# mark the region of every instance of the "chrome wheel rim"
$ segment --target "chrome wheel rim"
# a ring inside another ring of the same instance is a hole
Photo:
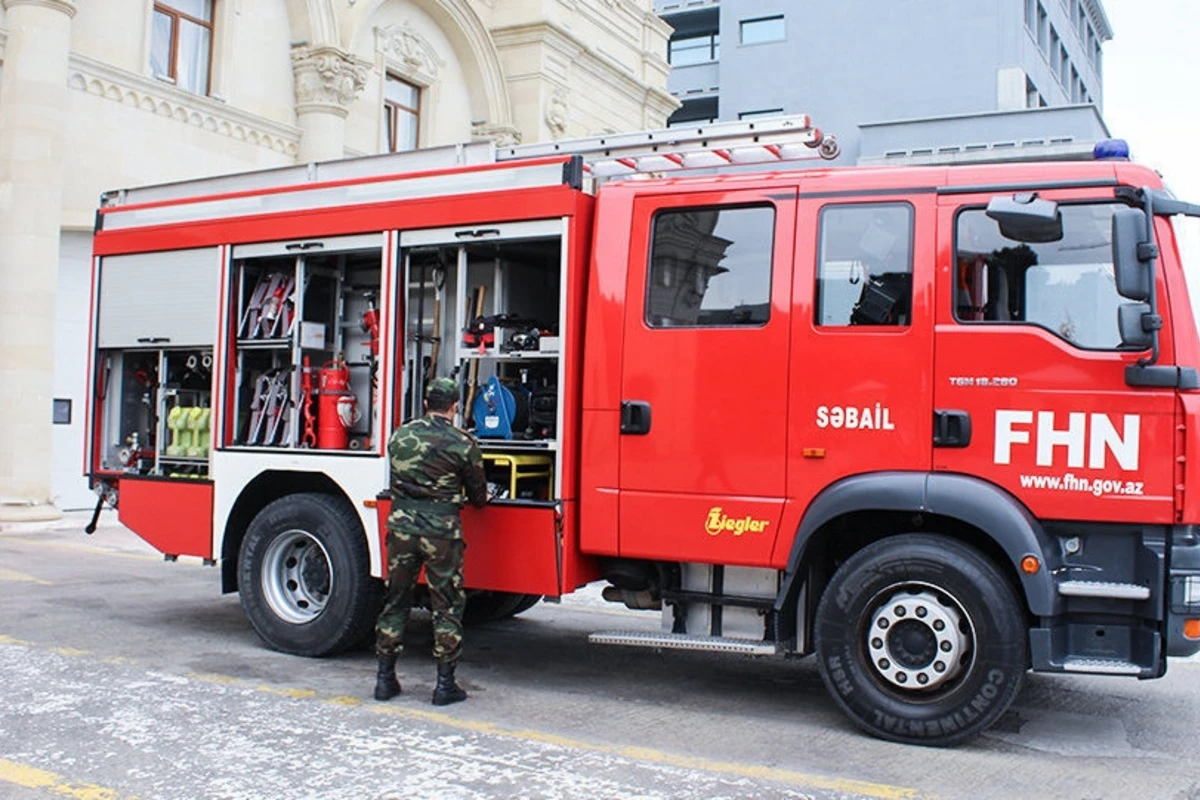
[[[280,619],[293,624],[302,624],[313,620],[322,612],[328,599],[333,577],[328,554],[322,544],[308,532],[293,528],[276,537],[268,546],[264,555],[261,572],[262,584],[267,604]]]
[[[869,660],[877,678],[890,688],[907,692],[926,692],[944,687],[969,669],[974,658],[976,637],[973,624],[960,601],[942,589],[921,583],[904,583],[891,586],[878,593],[868,607],[873,608],[864,643]]]

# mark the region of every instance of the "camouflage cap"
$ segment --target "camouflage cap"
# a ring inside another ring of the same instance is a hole
[[[457,382],[450,378],[446,377],[440,377],[434,379],[427,384],[425,391],[426,398],[435,393],[445,395],[457,395],[459,388]]]

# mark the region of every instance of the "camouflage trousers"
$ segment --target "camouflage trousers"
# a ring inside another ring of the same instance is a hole
[[[433,629],[433,656],[437,661],[452,664],[458,661],[461,654],[463,635],[462,621],[466,600],[462,571],[465,543],[459,539],[420,536],[388,530],[387,539],[388,563],[387,591],[383,608],[376,625],[376,654],[383,655],[399,653],[402,649],[402,640],[412,607],[414,590],[421,566],[425,565],[425,575],[430,595]]]

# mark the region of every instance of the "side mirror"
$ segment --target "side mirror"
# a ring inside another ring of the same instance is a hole
[[[1012,240],[1029,243],[1047,243],[1061,240],[1063,235],[1062,219],[1057,204],[1052,201],[1039,199],[1033,193],[1019,193],[1011,196],[996,196],[989,202],[986,212],[987,216],[997,221],[1001,234]]]
[[[1112,219],[1112,231],[1114,274],[1117,292],[1122,296],[1133,300],[1148,301],[1151,295],[1150,270],[1142,257],[1146,224],[1145,212],[1134,208],[1119,208],[1114,213]]]
[[[1152,315],[1150,306],[1146,303],[1136,302],[1121,304],[1118,308],[1118,321],[1120,338],[1123,345],[1140,350],[1149,349],[1153,344],[1155,327],[1154,322],[1158,318],[1158,326],[1161,326],[1161,319]]]

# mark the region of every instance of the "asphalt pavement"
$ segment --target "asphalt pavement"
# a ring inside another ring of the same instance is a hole
[[[0,799],[72,797],[88,800],[215,798],[346,799],[475,798],[971,798],[1199,798],[1200,662],[1176,662],[1162,681],[1030,675],[1015,706],[992,731],[965,747],[937,750],[881,742],[862,735],[842,717],[825,693],[812,659],[752,659],[742,656],[599,647],[585,641],[590,630],[658,627],[656,613],[627,611],[600,600],[597,587],[534,608],[519,618],[469,630],[460,679],[472,698],[444,709],[429,705],[434,679],[427,614],[415,615],[399,671],[405,694],[386,704],[372,700],[374,658],[366,649],[327,659],[302,659],[267,650],[246,623],[235,595],[220,595],[218,571],[187,558],[170,565],[108,516],[93,538],[82,534],[87,515],[70,514],[61,523],[0,528]]]

